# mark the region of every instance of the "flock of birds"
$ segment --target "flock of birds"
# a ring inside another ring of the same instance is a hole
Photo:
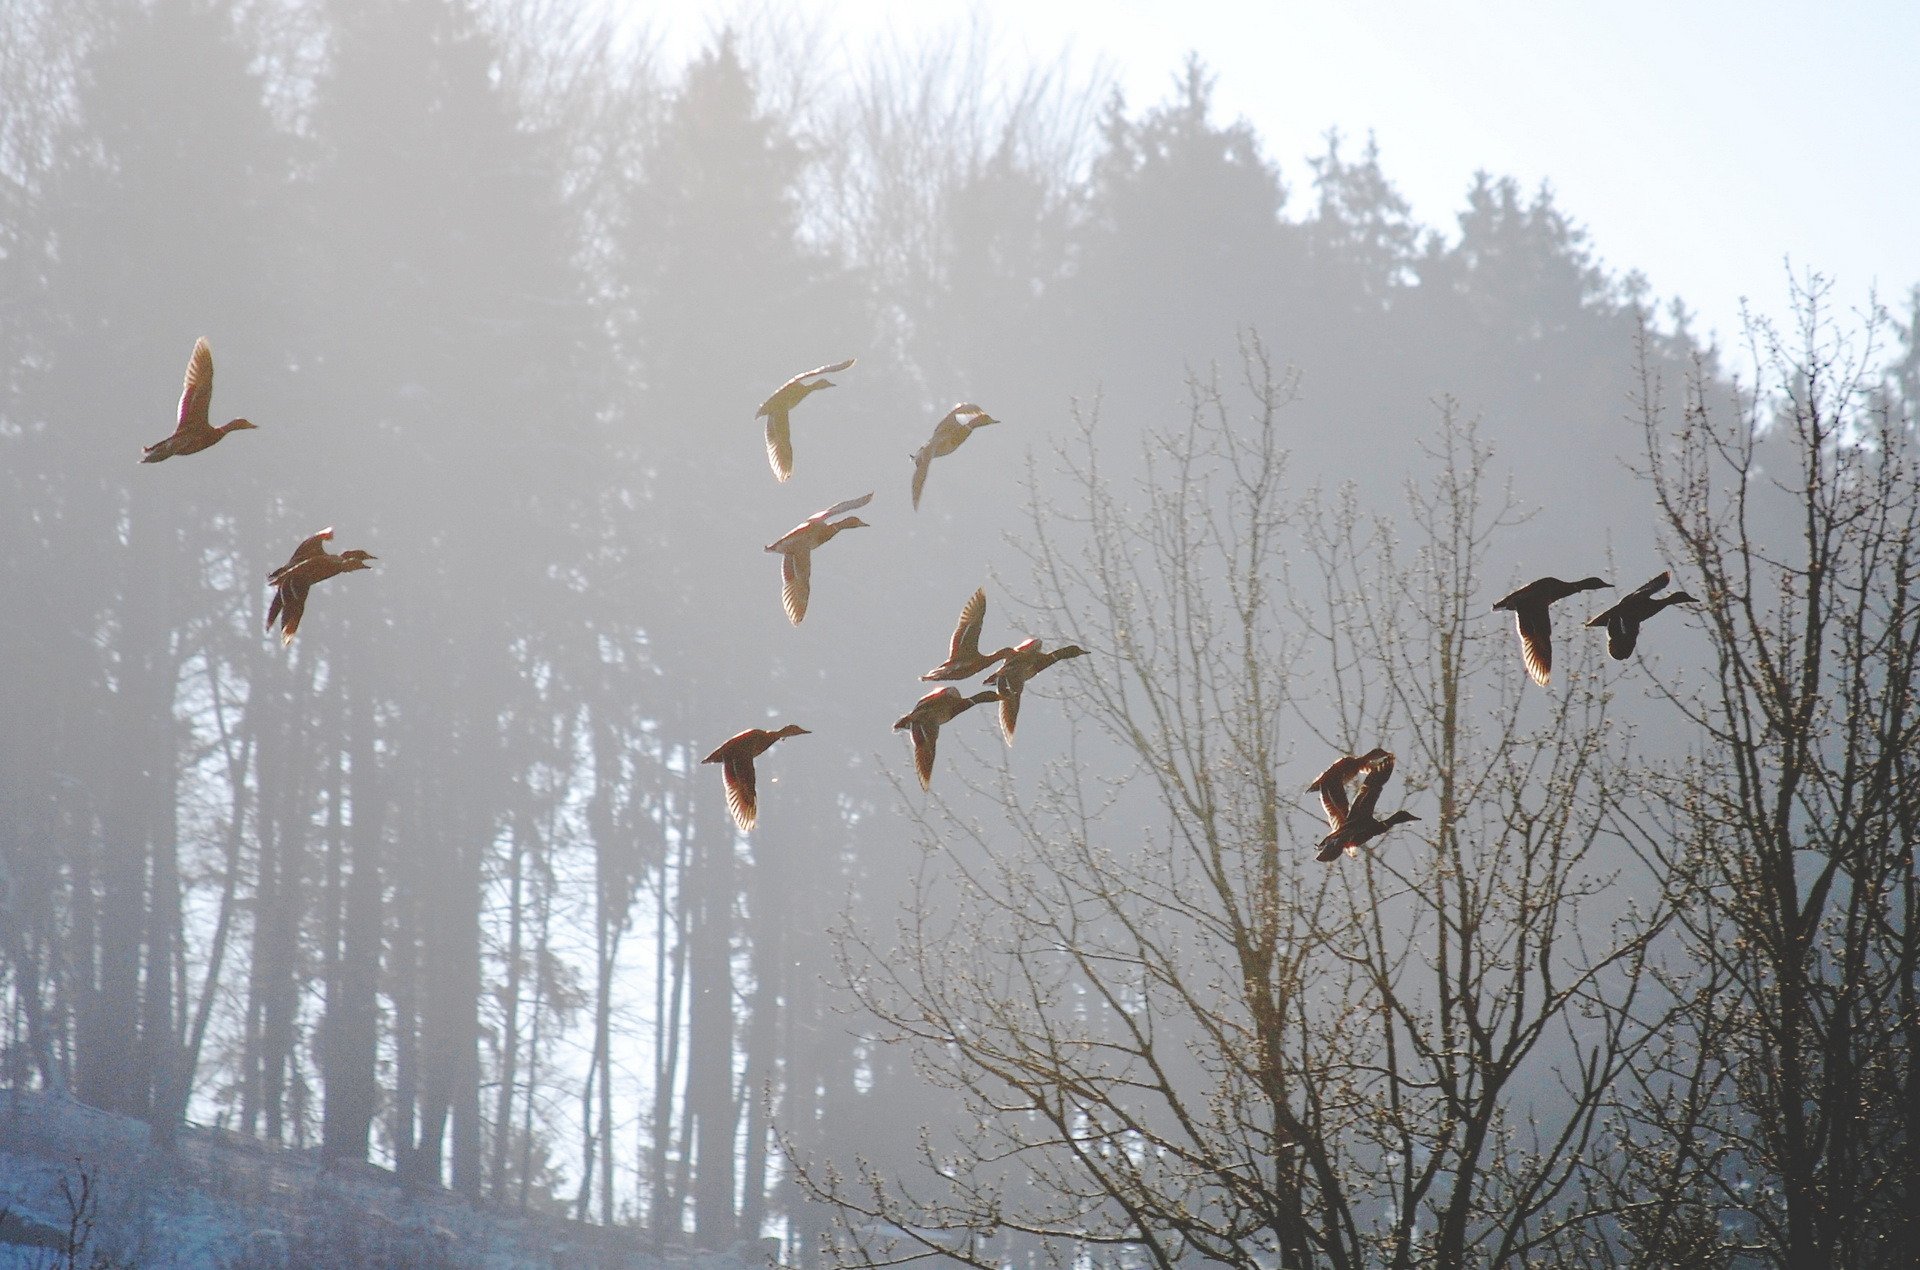
[[[978,704],[997,703],[1002,740],[1012,746],[1024,686],[1058,661],[1085,655],[1087,650],[1071,643],[1049,650],[1036,637],[983,653],[980,644],[988,600],[983,588],[975,591],[960,612],[946,659],[920,678],[946,684],[922,696],[893,726],[909,733],[919,782],[930,789],[939,729]],[[1403,808],[1381,819],[1376,805],[1396,763],[1392,752],[1377,749],[1338,757],[1307,789],[1320,796],[1330,832],[1318,842],[1317,860],[1331,862],[1416,816]],[[301,541],[285,564],[267,574],[274,592],[265,623],[269,633],[279,624],[284,646],[300,627],[311,586],[339,574],[367,569],[376,557],[363,550],[327,551],[334,530],[326,528]],[[852,513],[872,501],[871,491],[815,513],[765,549],[782,557],[782,603],[789,621],[798,626],[806,615],[811,590],[812,554],[843,531],[868,525]],[[143,464],[202,452],[234,432],[258,426],[241,417],[214,428],[209,420],[214,365],[207,340],[200,338],[190,357],[174,433],[143,450]],[[1549,683],[1552,662],[1550,606],[1577,593],[1613,586],[1596,576],[1569,582],[1549,575],[1522,586],[1495,602],[1492,608],[1514,613],[1525,671],[1540,686]],[[732,736],[701,761],[721,765],[728,809],[742,833],[753,829],[758,818],[754,761],[785,737],[808,734],[808,729],[789,723],[777,729],[749,728]],[[791,412],[815,392],[835,386],[827,377],[855,365],[850,358],[792,376],[764,401],[754,417],[765,419],[766,452],[776,479],[785,482],[793,473]],[[1642,624],[1672,604],[1698,602],[1683,590],[1662,595],[1671,577],[1663,572],[1584,624],[1607,629],[1609,654],[1618,661],[1632,656]],[[999,422],[973,403],[961,403],[940,419],[927,443],[913,454],[912,503],[917,511],[933,459],[953,454],[978,428]],[[968,695],[951,684],[985,674],[986,690]]]

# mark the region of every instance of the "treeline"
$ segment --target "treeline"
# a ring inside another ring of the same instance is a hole
[[[24,4],[0,14],[0,527],[0,957],[7,1077],[149,1120],[162,1142],[189,1115],[504,1204],[543,1205],[716,1247],[776,1226],[807,1238],[824,1219],[781,1166],[775,1127],[797,1155],[911,1169],[921,1121],[973,1112],[846,1010],[843,912],[884,929],[919,871],[890,720],[909,705],[967,593],[1032,550],[1025,510],[1080,488],[1048,456],[1094,413],[1116,478],[1152,466],[1132,439],[1183,418],[1184,383],[1252,338],[1298,372],[1292,459],[1301,474],[1385,505],[1440,445],[1436,397],[1477,418],[1489,465],[1545,510],[1490,551],[1484,576],[1591,569],[1610,550],[1648,574],[1659,522],[1622,455],[1646,457],[1631,410],[1760,409],[1635,279],[1607,272],[1551,197],[1480,175],[1445,232],[1416,223],[1372,147],[1334,138],[1301,172],[1282,171],[1247,124],[1216,119],[1197,63],[1145,107],[1054,69],[1007,65],[979,32],[826,73],[800,31],[746,28],[673,67],[561,5],[465,6],[452,1]],[[266,571],[322,525],[381,557],[376,571],[315,597],[292,648],[262,637]],[[786,625],[766,544],[817,508],[878,486],[873,534],[820,562],[806,626]],[[139,469],[138,446],[165,434],[185,352],[206,334],[220,366],[214,409],[261,425],[193,459]],[[752,839],[738,837],[701,753],[770,717],[814,729],[783,748]],[[773,483],[751,411],[788,374],[853,354],[859,365],[795,417],[796,477]],[[1009,421],[937,471],[918,515],[906,506],[907,455],[960,399]],[[1024,714],[1015,771],[1069,736]],[[942,765],[1001,759],[945,738]],[[989,623],[1023,620],[997,589]]]

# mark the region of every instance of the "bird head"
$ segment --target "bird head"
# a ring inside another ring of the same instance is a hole
[[[257,429],[257,425],[244,418],[237,418],[228,422],[224,427],[225,431]]]
[[[982,411],[968,423],[969,428],[976,428],[1002,422]]]
[[[1681,603],[1699,603],[1698,598],[1681,590],[1661,598],[1665,604],[1670,605]]]
[[[870,527],[869,523],[862,520],[856,516],[850,516],[835,523],[836,530],[843,530],[864,527]]]
[[[774,734],[778,737],[785,737],[810,734],[810,730],[795,724],[789,724],[784,726]]]
[[[1052,656],[1056,661],[1087,655],[1089,651],[1075,644],[1069,644],[1052,651]]]
[[[1613,584],[1597,577],[1590,576],[1573,584],[1576,590],[1581,591],[1604,588],[1611,588]]]
[[[344,569],[348,571],[370,568],[369,562],[378,558],[368,552],[360,549],[353,549],[339,554]]]
[[[1396,825],[1420,820],[1421,818],[1403,808],[1395,812],[1382,823],[1383,828],[1389,828]]]

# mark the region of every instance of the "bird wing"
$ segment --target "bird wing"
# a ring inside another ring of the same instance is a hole
[[[791,476],[793,462],[789,413],[785,408],[767,410],[765,430],[767,455],[772,469],[778,480],[784,482]]]
[[[1535,683],[1544,686],[1549,682],[1552,658],[1550,616],[1546,605],[1520,604],[1513,608],[1526,670]]]
[[[1609,655],[1616,660],[1624,660],[1631,656],[1636,646],[1640,622],[1625,614],[1615,612],[1606,622]]]
[[[276,591],[276,601],[281,610],[281,629],[283,646],[290,644],[303,618],[308,589],[305,584],[282,584]]]
[[[777,408],[783,409],[790,408],[795,402],[793,390],[815,376],[839,372],[852,366],[856,359],[849,358],[842,361],[814,368],[794,375],[773,392],[762,404],[757,414],[768,414]]]
[[[1018,676],[1004,677],[998,685],[999,701],[998,716],[1003,739],[1008,747],[1013,744],[1024,683]]]
[[[939,725],[924,719],[916,718],[910,723],[909,728],[913,746],[916,771],[923,789],[930,789]]]
[[[874,498],[874,492],[840,502],[825,509],[811,517],[811,521],[820,522],[865,506]]]
[[[977,658],[979,654],[979,643],[987,603],[983,587],[975,591],[963,607],[950,643],[949,662],[957,662],[965,658]]]
[[[1344,825],[1349,813],[1349,807],[1346,786],[1363,763],[1362,757],[1349,755],[1336,760],[1308,787],[1308,791],[1320,793],[1323,810],[1331,832],[1336,832]]]
[[[1667,585],[1670,579],[1670,572],[1664,571],[1629,594],[1642,599],[1650,598]]]
[[[1386,753],[1368,763],[1360,790],[1354,800],[1349,819],[1369,820],[1374,818],[1376,805],[1382,790],[1394,771],[1395,757],[1390,753]]]
[[[811,551],[804,549],[796,549],[783,552],[783,579],[782,602],[790,623],[797,626],[802,622],[807,610],[810,593]]]
[[[728,808],[736,825],[743,833],[752,830],[757,820],[756,777],[752,758],[731,753],[723,761],[723,780]]]
[[[304,539],[295,549],[285,564],[270,572],[267,576],[269,583],[279,583],[292,571],[303,562],[324,554],[324,544],[333,537],[334,529],[330,526]]]
[[[185,375],[183,390],[179,405],[177,427],[181,429],[204,429],[209,427],[209,409],[213,380],[213,364],[209,345],[204,337],[196,341]]]
[[[911,490],[913,507],[917,510],[920,503],[925,483],[933,456],[933,447],[931,443],[921,448],[912,456],[915,464]]]

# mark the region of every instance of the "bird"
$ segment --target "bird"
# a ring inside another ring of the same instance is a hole
[[[760,406],[755,417],[766,419],[765,431],[768,459],[778,481],[785,482],[791,476],[793,463],[790,428],[790,412],[811,393],[835,386],[831,380],[819,377],[845,370],[855,364],[855,357],[813,369],[793,376],[772,393]]]
[[[1022,692],[1026,682],[1045,669],[1059,661],[1088,654],[1084,648],[1071,644],[1049,651],[1042,651],[1041,640],[1030,638],[1019,645],[1007,655],[999,670],[988,676],[985,682],[999,691],[999,720],[1004,741],[1010,747],[1013,742]]]
[[[267,613],[266,630],[271,632],[277,620],[281,625],[283,646],[290,644],[302,620],[307,594],[312,585],[342,573],[367,569],[376,557],[363,550],[355,549],[337,554],[329,553],[324,544],[334,536],[331,526],[308,537],[298,545],[286,563],[270,572],[266,579],[274,588],[274,596]]]
[[[985,655],[980,651],[979,642],[986,606],[985,592],[983,588],[976,590],[963,607],[951,641],[949,654],[946,661],[920,677],[923,681],[962,680],[970,678],[986,670],[1012,653],[1013,649],[1006,646]]]
[[[209,408],[213,382],[213,361],[208,341],[202,336],[195,343],[187,369],[174,432],[159,442],[143,447],[142,463],[157,463],[173,457],[197,453],[216,444],[232,431],[254,429],[258,426],[244,418],[236,418],[218,427],[209,426]]]
[[[1493,609],[1514,612],[1526,671],[1535,683],[1544,686],[1549,682],[1552,658],[1549,606],[1578,592],[1612,586],[1596,576],[1570,582],[1549,576],[1540,578],[1511,592],[1494,603]]]
[[[957,689],[949,685],[923,695],[911,710],[894,723],[894,730],[908,729],[912,741],[916,770],[924,790],[930,788],[938,731],[941,726],[974,706],[998,700],[1000,695],[993,691],[986,691],[969,696],[962,695]]]
[[[973,403],[962,403],[954,406],[937,424],[929,441],[911,456],[915,465],[912,487],[912,503],[917,510],[932,459],[953,453],[977,428],[999,422]]]
[[[752,831],[757,819],[756,784],[754,760],[781,739],[792,736],[809,734],[809,730],[796,724],[787,724],[777,730],[750,728],[731,737],[703,759],[703,763],[723,763],[723,778],[728,808],[737,827],[743,832]]]
[[[871,493],[836,504],[815,514],[764,549],[783,555],[783,604],[789,621],[796,626],[802,622],[807,610],[810,593],[811,552],[829,541],[842,530],[870,526],[855,515],[834,522],[833,517],[864,506],[875,496]]]
[[[1631,656],[1635,648],[1641,624],[1669,606],[1680,603],[1697,603],[1698,599],[1683,591],[1677,591],[1665,596],[1655,594],[1667,586],[1671,573],[1664,572],[1622,597],[1618,603],[1588,621],[1587,627],[1605,626],[1608,634],[1608,652],[1614,660],[1624,660]]]
[[[1319,793],[1331,831],[1320,841],[1316,859],[1324,863],[1337,859],[1343,849],[1350,856],[1357,855],[1360,846],[1399,824],[1420,819],[1403,808],[1381,821],[1374,812],[1382,789],[1394,771],[1395,755],[1377,746],[1365,755],[1347,755],[1335,761],[1307,789]],[[1363,776],[1361,788],[1349,807],[1345,788],[1354,778]]]

